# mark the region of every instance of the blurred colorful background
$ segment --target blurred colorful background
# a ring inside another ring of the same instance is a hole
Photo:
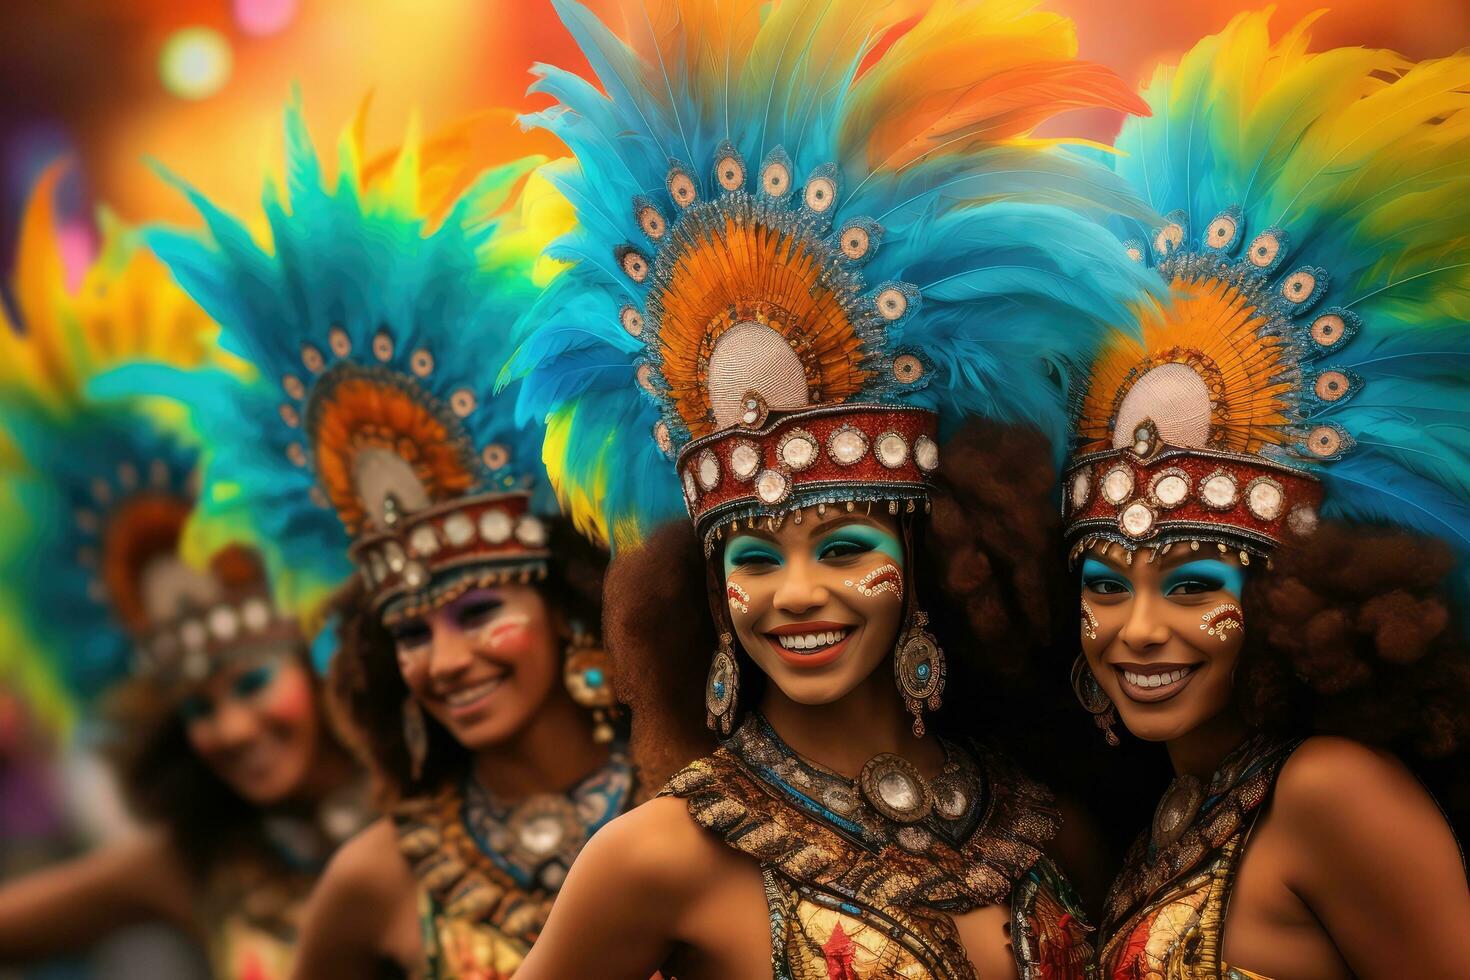
[[[532,62],[577,63],[547,0],[48,0],[0,5],[0,34],[7,46],[0,71],[0,259],[7,269],[24,191],[47,162],[63,154],[77,161],[62,191],[69,259],[78,269],[96,240],[90,221],[95,203],[105,202],[128,221],[191,218],[181,199],[149,169],[148,158],[163,162],[233,210],[252,203],[262,169],[279,161],[281,105],[299,84],[311,124],[319,134],[333,133],[371,92],[373,128],[381,147],[397,140],[411,111],[417,109],[429,129],[493,105],[521,107]],[[1232,0],[1056,0],[1048,6],[1070,13],[1078,23],[1083,55],[1112,66],[1131,82],[1144,79],[1158,60],[1171,57],[1253,4]],[[1444,54],[1470,43],[1470,5],[1463,0],[1341,0],[1326,13],[1315,32],[1318,46],[1357,44],[1395,48],[1414,58]],[[545,134],[523,134],[507,122],[503,137],[530,151],[556,152]],[[1283,24],[1323,6],[1314,0],[1287,0],[1277,6]],[[1083,121],[1090,135],[1109,139],[1118,120],[1102,117]],[[590,0],[593,8],[608,8],[608,0]]]

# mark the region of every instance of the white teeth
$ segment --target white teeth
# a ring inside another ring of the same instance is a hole
[[[485,696],[501,684],[501,678],[495,678],[483,684],[453,692],[445,697],[446,703],[452,707],[457,707],[472,703]]]
[[[1180,669],[1152,674],[1140,674],[1125,670],[1123,672],[1126,681],[1133,686],[1148,689],[1169,686],[1182,680],[1192,672],[1192,666]]]
[[[817,632],[805,634],[776,634],[777,639],[783,648],[791,650],[809,650],[834,645],[847,637],[849,631],[844,629],[839,631]]]

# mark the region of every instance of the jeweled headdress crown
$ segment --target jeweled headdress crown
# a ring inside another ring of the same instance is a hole
[[[191,405],[219,448],[207,461],[203,519],[253,527],[271,556],[286,603],[305,610],[348,573],[349,552],[377,608],[405,614],[446,601],[472,585],[541,576],[549,555],[543,515],[556,513],[539,461],[542,430],[515,422],[510,398],[495,398],[491,389],[517,317],[538,291],[532,276],[543,243],[564,226],[555,206],[531,208],[550,193],[523,198],[520,216],[506,211],[539,160],[530,158],[482,172],[440,210],[430,198],[428,175],[467,164],[454,142],[410,140],[390,165],[370,166],[363,157],[361,121],[347,130],[339,145],[340,172],[334,180],[324,173],[295,104],[286,113],[288,179],[285,201],[267,184],[264,203],[270,248],[196,192],[185,189],[207,224],[208,238],[159,230],[149,240],[186,289],[222,324],[225,343],[260,372],[257,384],[231,388],[138,368],[129,383],[169,393]]]
[[[0,656],[17,664],[34,701],[87,701],[133,673],[164,682],[205,676],[222,658],[265,644],[300,642],[295,623],[279,616],[269,601],[259,567],[241,549],[223,549],[191,564],[180,554],[181,534],[194,502],[198,441],[138,399],[103,399],[88,392],[89,384],[102,373],[131,358],[165,359],[183,373],[224,365],[225,357],[212,345],[216,327],[170,280],[165,269],[138,244],[137,235],[103,212],[101,251],[73,290],[67,283],[53,198],[64,168],[53,164],[34,187],[23,218],[14,277],[16,323],[0,309],[0,472],[0,606],[12,623],[12,644]]]
[[[1470,364],[1470,267],[1464,260],[1470,238],[1470,56],[1413,64],[1390,52],[1353,48],[1307,53],[1309,17],[1273,43],[1266,13],[1245,14],[1155,76],[1146,93],[1154,115],[1125,124],[1115,167],[1167,218],[1148,235],[1124,243],[1128,255],[1172,284],[1174,296],[1166,305],[1140,304],[1127,325],[1142,338],[1121,336],[1098,357],[1076,403],[1077,454],[1067,469],[1065,510],[1071,537],[1152,546],[1180,539],[1214,542],[1248,555],[1268,555],[1288,528],[1309,532],[1320,515],[1391,521],[1470,546],[1470,434],[1466,380]]]
[[[969,414],[1033,422],[1060,440],[1066,428],[1055,377],[1096,338],[1096,329],[1145,279],[1110,255],[1095,224],[1078,215],[1127,206],[1106,172],[1030,135],[1037,123],[1078,105],[1132,108],[1137,103],[1112,74],[1077,60],[1071,23],[1023,4],[921,3],[916,21],[892,4],[715,3],[710,0],[628,5],[629,38],[618,38],[576,2],[554,4],[588,58],[606,95],[572,73],[541,65],[536,87],[559,104],[529,118],[559,136],[575,153],[577,168],[552,175],[577,207],[579,225],[550,252],[575,264],[541,299],[510,376],[526,376],[523,417],[548,419],[547,468],[578,523],[620,544],[635,540],[678,507],[665,471],[674,461],[684,504],[707,542],[727,524],[808,506],[883,501],[893,510],[925,502],[943,430]]]

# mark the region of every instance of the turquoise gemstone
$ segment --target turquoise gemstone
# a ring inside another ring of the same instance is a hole
[[[723,699],[725,695],[725,685],[723,681],[717,680],[713,684],[713,693],[717,699]]]
[[[603,671],[598,668],[589,668],[584,673],[584,679],[588,686],[595,688],[599,688],[603,685],[604,679]]]
[[[924,662],[917,665],[915,669],[915,673],[919,680],[928,680],[931,670],[929,663]]]

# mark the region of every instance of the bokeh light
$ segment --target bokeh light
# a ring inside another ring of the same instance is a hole
[[[291,23],[298,10],[299,0],[233,0],[233,10],[235,22],[244,33],[256,36],[268,36],[279,32]]]
[[[220,90],[228,80],[232,65],[232,53],[228,42],[222,34],[207,27],[190,27],[175,32],[164,44],[160,57],[159,69],[164,86],[171,93],[181,98],[197,100],[207,98]]]

